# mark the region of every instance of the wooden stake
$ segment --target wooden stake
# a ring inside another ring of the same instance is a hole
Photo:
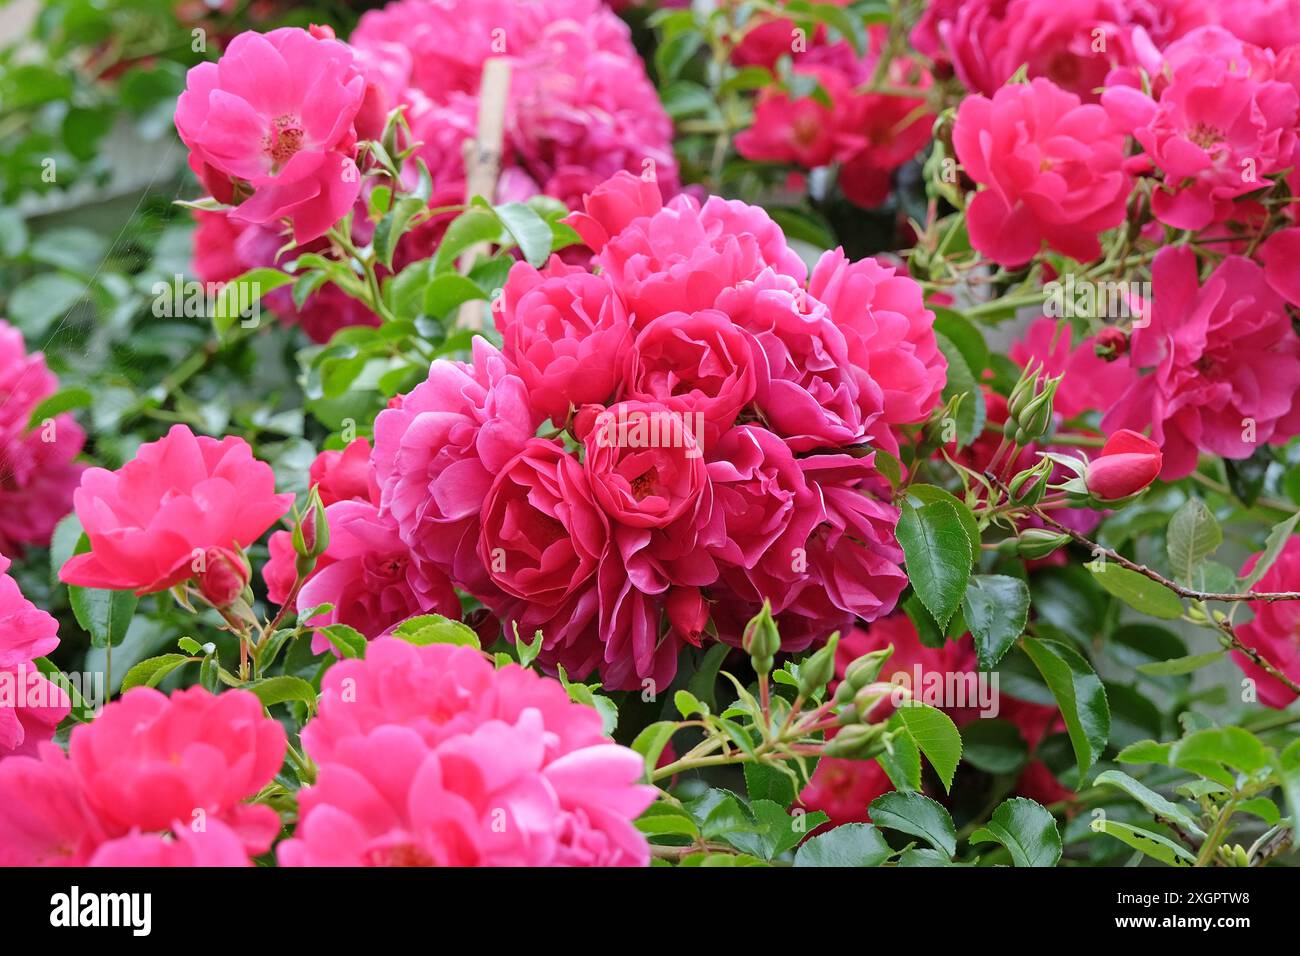
[[[478,195],[494,204],[501,164],[507,103],[511,74],[511,63],[503,58],[490,58],[484,62],[480,86],[476,138],[465,143],[466,185],[466,203]],[[477,330],[483,327],[485,302],[474,300],[461,305],[457,323],[459,327]],[[459,267],[462,274],[467,273],[476,259],[489,248],[489,243],[479,243],[465,251],[460,258]]]

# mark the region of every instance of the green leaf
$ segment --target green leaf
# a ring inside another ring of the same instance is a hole
[[[684,66],[703,44],[704,36],[700,33],[693,30],[677,32],[669,36],[659,45],[654,54],[654,63],[660,87],[678,76]]]
[[[1021,579],[1003,575],[973,575],[970,580],[962,604],[965,621],[973,637],[979,665],[982,670],[992,670],[1024,631],[1028,615],[1030,596],[1027,584]]]
[[[983,432],[986,422],[986,409],[983,391],[978,380],[970,368],[960,348],[942,334],[937,332],[936,339],[948,363],[946,384],[941,395],[942,401],[946,404],[958,395],[962,397],[956,413],[956,435],[959,448],[968,445]]]
[[[1167,551],[1175,579],[1191,586],[1197,566],[1217,549],[1222,542],[1222,532],[1216,520],[1202,501],[1196,498],[1189,498],[1173,515],[1168,526],[1166,539]]]
[[[1272,527],[1266,539],[1264,548],[1249,574],[1241,579],[1242,590],[1248,591],[1252,589],[1272,566],[1293,534],[1300,519],[1300,510],[1296,514]]]
[[[404,197],[395,204],[391,211],[385,214],[376,226],[373,238],[373,248],[378,259],[387,268],[391,269],[396,246],[412,218],[428,207],[423,200],[412,197]]]
[[[1211,652],[1144,664],[1136,666],[1136,671],[1151,676],[1172,676],[1190,673],[1215,662],[1224,656],[1226,650],[1217,650]]]
[[[681,811],[656,801],[635,822],[637,829],[648,836],[662,836],[666,835],[695,837],[699,835],[698,826],[690,817]]]
[[[80,626],[90,634],[92,646],[100,648],[120,645],[124,639],[138,603],[137,597],[130,590],[111,590],[88,588],[70,585],[68,589],[70,605]]]
[[[955,827],[947,810],[936,801],[922,794],[894,791],[883,795],[872,802],[869,809],[872,822],[879,827],[896,830],[922,839],[951,858],[955,854],[957,840]]]
[[[877,867],[888,859],[894,852],[877,828],[867,823],[850,823],[835,828],[808,840],[801,845],[795,855],[794,867]]]
[[[1194,816],[1186,809],[1170,801],[1127,774],[1117,770],[1108,770],[1095,777],[1094,785],[1109,784],[1127,793],[1158,818],[1169,821],[1198,836],[1204,836]]]
[[[897,528],[897,538],[905,553],[908,574],[912,585],[921,601],[941,627],[946,627],[964,596],[970,573],[969,557],[971,544],[956,508],[949,502],[937,501],[917,508],[905,503]]]
[[[1195,856],[1185,848],[1162,835],[1121,822],[1107,818],[1093,819],[1090,825],[1093,831],[1107,834],[1150,857],[1171,866],[1186,866],[1195,863]]]
[[[1300,738],[1291,742],[1275,759],[1275,764],[1282,790],[1285,796],[1293,832],[1300,828]]]
[[[84,282],[58,272],[45,272],[24,281],[14,288],[8,297],[7,316],[24,334],[28,340],[41,338],[47,334],[52,324],[72,309],[88,292]]]
[[[1018,728],[1009,721],[998,719],[972,720],[962,728],[963,756],[967,763],[985,772],[998,775],[1015,773],[1023,767],[1028,757],[1027,745]]]
[[[480,242],[498,243],[501,238],[502,225],[495,212],[488,208],[476,205],[457,216],[449,225],[434,257],[434,272],[439,273],[448,270],[463,251]]]
[[[673,721],[659,721],[649,725],[640,732],[632,743],[632,749],[643,756],[645,760],[647,774],[654,771],[665,748],[678,727],[677,723]]]
[[[93,402],[93,396],[88,390],[80,388],[70,388],[61,390],[47,397],[32,410],[27,426],[30,431],[40,425],[47,419],[52,419],[61,414],[71,410],[90,406]]]
[[[906,490],[909,499],[914,498],[922,504],[927,504],[939,501],[945,501],[952,505],[956,511],[969,540],[972,566],[976,563],[980,554],[980,542],[981,536],[978,523],[970,509],[965,503],[946,490],[937,486],[928,484],[911,484]]]
[[[1016,797],[1005,801],[995,809],[988,824],[975,830],[969,839],[973,843],[997,842],[1004,846],[1010,854],[1014,865],[1018,867],[1054,867],[1062,854],[1062,841],[1053,816],[1043,807],[1031,799]]]
[[[430,316],[445,316],[467,301],[488,299],[486,293],[473,280],[455,273],[444,273],[436,276],[425,286],[422,300],[423,312]]]
[[[177,668],[191,661],[191,657],[181,654],[171,653],[151,658],[141,662],[128,670],[123,679],[121,686],[122,693],[136,686],[156,687],[165,677]]]
[[[1242,728],[1229,726],[1209,728],[1191,733],[1174,743],[1169,755],[1169,764],[1200,775],[1229,788],[1235,787],[1234,775],[1228,768],[1250,774],[1268,765],[1269,757],[1266,749],[1260,740]]]
[[[1095,578],[1107,592],[1120,599],[1136,610],[1161,619],[1176,619],[1182,617],[1183,607],[1181,599],[1170,590],[1141,574],[1119,566],[1112,562],[1106,562],[1099,567],[1088,565]]]
[[[1116,756],[1116,762],[1141,764],[1145,763],[1168,764],[1170,753],[1173,747],[1173,743],[1159,743],[1153,740],[1143,740],[1132,744],[1122,749]]]
[[[1110,714],[1103,685],[1089,664],[1078,652],[1063,644],[1025,636],[1022,642],[1025,650],[1046,682],[1062,713],[1081,773],[1085,773],[1100,756],[1108,741],[1110,729]]]
[[[465,646],[481,649],[481,643],[478,634],[471,628],[461,622],[452,620],[441,615],[431,614],[411,618],[398,625],[393,631],[393,635],[413,644],[420,646],[435,644],[449,644]]]
[[[255,268],[227,282],[213,301],[211,318],[218,337],[224,336],[240,318],[249,318],[247,312],[268,293],[293,281],[295,277],[275,268]]]
[[[910,735],[904,732],[894,735],[887,743],[887,750],[875,758],[877,762],[886,773],[895,788],[906,791],[918,791],[921,787],[921,759],[920,752]],[[905,730],[897,710],[889,719],[889,730]]]
[[[541,267],[546,261],[551,251],[552,233],[550,225],[531,207],[522,203],[515,202],[496,206],[494,210],[517,244],[526,261],[535,267]]]
[[[364,658],[367,644],[366,638],[355,629],[347,625],[341,624],[331,624],[319,629],[343,658],[348,659],[357,659]]]
[[[795,783],[790,774],[770,764],[748,762],[743,765],[748,797],[751,801],[768,800],[783,807],[789,807],[794,802],[797,795]]]
[[[300,701],[306,704],[309,713],[314,712],[317,704],[317,694],[311,682],[295,676],[280,675],[253,682],[247,685],[247,689],[253,692],[266,707],[290,701]]]
[[[931,706],[913,701],[904,703],[896,712],[900,721],[920,750],[933,766],[946,790],[950,790],[954,774],[962,752],[961,736],[952,720],[945,713]]]

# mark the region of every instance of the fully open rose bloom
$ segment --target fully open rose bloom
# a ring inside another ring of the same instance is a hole
[[[26,545],[47,546],[56,523],[71,510],[73,492],[85,466],[75,461],[84,444],[85,434],[70,414],[63,413],[29,428],[30,416],[38,404],[58,390],[58,381],[47,367],[42,353],[27,354],[21,332],[0,319],[0,553],[16,557]]]
[[[1294,400],[1300,388],[1300,344],[1282,300],[1266,283],[1263,269],[1251,261],[1234,255],[1224,259],[1203,284],[1198,283],[1196,255],[1190,247],[1161,249],[1153,265],[1154,304],[1149,326],[1134,331],[1131,341],[1131,365],[1151,371],[1136,378],[1104,416],[1102,424],[1107,434],[1123,428],[1149,433],[1163,451],[1162,479],[1173,480],[1193,472],[1200,450],[1234,460],[1250,457],[1262,443],[1281,444],[1300,432],[1300,405]]]
[[[40,743],[51,739],[55,728],[69,713],[70,703],[65,692],[45,679],[32,662],[36,659],[46,656],[58,646],[58,622],[50,615],[27,600],[20,591],[17,583],[8,573],[10,561],[0,554],[0,759],[13,755],[34,755]]]
[[[511,664],[497,671],[476,649],[446,645],[414,646],[390,637],[371,643],[366,659],[343,661],[325,674],[319,713],[303,730],[303,745],[320,768],[316,784],[300,792],[301,820],[295,836],[278,847],[281,864],[373,866],[646,865],[648,846],[631,822],[654,799],[655,789],[638,784],[644,768],[640,756],[607,740],[596,711],[570,701],[562,686]]]
[[[92,723],[79,725],[72,734],[67,756],[54,744],[42,743],[36,756],[0,760],[0,865],[247,866],[250,855],[266,851],[281,828],[278,816],[269,806],[245,804],[279,772],[286,748],[285,729],[265,715],[259,699],[245,690],[227,690],[217,696],[197,687],[167,697],[154,689],[137,687],[108,705]]]
[[[161,439],[141,446],[135,458],[114,473],[98,467],[87,470],[74,497],[76,512],[90,542],[90,552],[73,556],[59,571],[62,582],[85,587],[134,590],[141,595],[163,590],[197,575],[210,548],[230,555],[257,540],[292,504],[293,494],[274,494],[274,476],[269,466],[255,459],[247,442],[232,436],[219,440],[193,434],[185,425],[176,425]]]
[[[202,63],[189,71],[186,90],[179,98],[175,119],[181,139],[191,151],[190,164],[219,201],[234,199],[236,181],[252,192],[230,215],[238,221],[259,224],[291,219],[296,243],[318,238],[345,215],[360,191],[360,177],[353,155],[357,134],[354,124],[366,94],[366,80],[354,62],[352,50],[334,39],[319,39],[301,28],[283,28],[264,34],[245,32],[235,38],[217,63]]]
[[[1132,180],[1124,168],[1124,133],[1098,104],[1082,104],[1079,97],[1042,78],[1027,84],[1011,84],[998,89],[991,99],[969,95],[959,107],[952,137],[958,158],[971,179],[985,187],[972,199],[968,211],[969,236],[975,249],[1003,266],[1014,267],[1025,264],[1046,245],[1050,249],[1084,262],[1100,256],[1099,233],[1122,222]]]
[[[1292,601],[1264,602],[1248,602],[1254,619],[1236,626],[1236,633],[1245,645],[1259,652],[1268,661],[1293,680],[1300,681],[1300,602]],[[1292,536],[1287,541],[1277,559],[1252,588],[1258,592],[1279,592],[1300,590],[1300,536]],[[1232,657],[1245,675],[1255,681],[1259,700],[1270,707],[1285,708],[1296,699],[1296,694],[1240,651],[1233,651]],[[1263,555],[1255,554],[1247,560],[1241,570],[1243,576],[1250,574]]]

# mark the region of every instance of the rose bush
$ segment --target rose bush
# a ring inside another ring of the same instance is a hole
[[[49,61],[0,59],[0,92],[30,138],[3,157],[20,182],[0,181],[0,410],[0,864],[20,866],[270,866],[1121,865],[1260,866],[1292,862],[1300,761],[1291,706],[1300,693],[1300,282],[1297,278],[1300,44],[1271,0],[1087,2],[603,4],[593,0],[399,0],[361,12],[177,8],[164,33],[204,39],[173,59],[142,43],[128,4],[108,0],[70,22],[42,18]],[[168,144],[135,216],[115,238],[37,215],[132,169],[86,153],[97,142]]]

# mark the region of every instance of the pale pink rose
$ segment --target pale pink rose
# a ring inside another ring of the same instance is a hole
[[[72,496],[85,466],[75,460],[83,447],[86,435],[71,415],[63,413],[28,427],[33,410],[43,400],[58,390],[58,379],[48,370],[42,353],[27,353],[21,333],[0,319],[0,552],[10,556],[20,556],[27,545],[48,546],[55,525],[72,509]]]
[[[301,818],[296,835],[278,847],[282,865],[419,866],[444,865],[646,865],[649,854],[645,840],[631,823],[654,797],[654,790],[639,784],[644,764],[636,753],[608,742],[596,711],[571,701],[561,685],[513,665],[497,670],[475,649],[445,645],[413,646],[392,637],[372,642],[366,659],[341,661],[325,675],[319,713],[303,730],[303,746],[321,769],[316,783],[300,793]]]
[[[823,254],[812,271],[807,291],[828,307],[832,321],[845,335],[851,361],[879,385],[883,400],[882,416],[872,427],[872,434],[886,449],[897,451],[897,441],[890,427],[924,421],[937,405],[947,378],[947,360],[939,349],[934,331],[935,314],[925,307],[921,287],[906,274],[873,258],[850,263],[840,248]]]
[[[106,706],[93,723],[77,725],[71,736],[69,756],[88,805],[109,836],[125,835],[133,831],[168,831],[175,822],[194,823],[197,811],[234,827],[251,853],[265,852],[280,829],[279,817],[267,806],[244,804],[274,777],[283,762],[286,744],[284,727],[264,713],[261,702],[248,691],[227,690],[217,696],[197,686],[168,696],[150,688],[136,687]]]
[[[1099,233],[1122,222],[1132,182],[1124,167],[1124,133],[1098,104],[1082,104],[1077,96],[1044,79],[1004,86],[991,99],[971,95],[961,102],[952,136],[957,156],[970,178],[984,186],[968,207],[970,241],[977,250],[1002,265],[1013,267],[1025,264],[1044,247],[1086,263],[1100,255]]]
[[[308,623],[317,628],[338,622],[352,627],[368,638],[375,638],[407,618],[432,612],[455,619],[460,617],[460,602],[446,574],[411,551],[401,538],[391,516],[381,514],[377,506],[368,501],[348,500],[335,503],[324,509],[330,532],[329,544],[299,592],[295,608],[301,612],[330,603],[332,609],[312,617]],[[317,630],[312,642],[313,652],[320,653],[333,647],[327,637]]]
[[[608,401],[615,393],[631,336],[627,312],[607,279],[576,266],[567,266],[557,257],[553,257],[543,272],[523,262],[514,265],[493,311],[494,321],[503,341],[503,353],[527,387],[533,406],[559,426],[568,420],[571,408]]]
[[[93,867],[167,867],[251,867],[252,863],[242,841],[234,831],[219,820],[204,821],[204,828],[199,830],[179,822],[173,829],[174,836],[136,833],[104,843],[95,851],[88,864]]]
[[[841,447],[861,443],[882,411],[883,395],[880,387],[864,368],[854,363],[846,333],[834,322],[827,306],[795,286],[791,280],[767,270],[754,280],[723,291],[717,298],[717,307],[751,335],[755,344],[754,359],[759,371],[755,402],[772,430],[786,439],[794,451],[808,451],[822,446]]]
[[[193,434],[185,425],[174,425],[164,438],[140,446],[135,458],[114,473],[97,467],[86,471],[74,496],[75,509],[90,542],[91,551],[73,556],[60,570],[60,581],[84,587],[134,590],[139,594],[158,592],[195,576],[195,558],[209,549],[240,550],[257,540],[292,504],[293,494],[275,495],[271,467],[253,458],[249,444],[234,436],[219,440]]]
[[[1294,681],[1300,679],[1300,604],[1294,601],[1261,602],[1248,602],[1253,619],[1236,627],[1237,634],[1245,645],[1257,651],[1266,659]],[[1254,586],[1256,592],[1275,592],[1300,590],[1300,536],[1292,536],[1286,543],[1277,559]],[[1290,705],[1296,698],[1296,694],[1241,652],[1233,651],[1232,657],[1244,674],[1256,682],[1259,699],[1268,706],[1281,709]],[[1241,570],[1242,576],[1249,575],[1262,555],[1254,554],[1246,561]]]
[[[1300,432],[1300,407],[1294,400],[1300,389],[1300,344],[1282,299],[1266,284],[1264,270],[1249,260],[1234,256],[1226,257],[1203,284],[1199,284],[1196,255],[1190,247],[1182,246],[1162,249],[1152,267],[1154,303],[1149,327],[1134,330],[1131,342],[1131,367],[1151,371],[1135,378],[1102,419],[1102,427],[1108,434],[1123,428],[1149,433],[1163,451],[1162,479],[1173,480],[1193,472],[1200,451],[1236,460],[1251,457],[1261,444],[1282,444]]]
[[[658,403],[686,417],[699,416],[705,449],[735,422],[737,415],[755,396],[760,376],[753,339],[723,311],[709,309],[689,314],[678,312],[664,314],[644,325],[626,355],[626,373],[623,397],[629,400]]]
[[[1116,126],[1132,134],[1164,177],[1163,187],[1152,194],[1152,211],[1161,222],[1182,229],[1200,230],[1229,214],[1233,200],[1260,189],[1266,177],[1293,166],[1297,143],[1296,132],[1300,95],[1291,84],[1270,79],[1268,67],[1252,66],[1247,51],[1230,56],[1203,54],[1178,59],[1157,100],[1131,86],[1115,86],[1105,92],[1102,102]],[[1176,58],[1179,45],[1204,46],[1204,36],[1227,36],[1219,28],[1206,27],[1174,45],[1167,54]]]
[[[228,191],[231,179],[246,183],[253,193],[229,214],[237,221],[262,224],[291,219],[295,242],[302,243],[321,236],[345,215],[360,191],[361,178],[353,158],[356,139],[355,120],[365,98],[366,82],[348,46],[333,39],[318,39],[300,28],[281,28],[266,34],[246,31],[233,39],[217,63],[204,62],[188,71],[186,91],[178,99],[175,121],[180,137],[191,151],[191,165],[206,183],[225,177],[213,194]]]

